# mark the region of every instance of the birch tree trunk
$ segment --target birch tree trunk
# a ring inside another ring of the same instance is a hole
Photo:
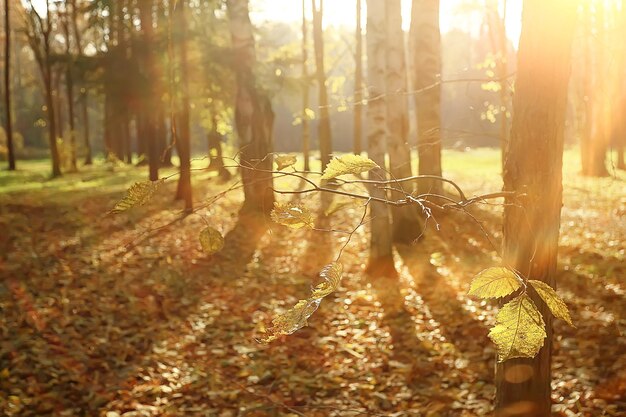
[[[404,178],[412,176],[411,160],[408,133],[409,128],[407,98],[406,94],[407,86],[407,79],[404,40],[404,34],[402,30],[401,0],[387,0],[385,4],[386,8],[386,92],[388,138],[387,149],[389,153],[390,171],[393,178]],[[403,207],[397,207],[392,209],[393,220],[392,225],[393,241],[403,243],[410,243],[420,236],[422,227],[418,212],[414,206],[407,205]],[[395,184],[394,187],[411,194],[414,190],[411,182]],[[398,198],[403,196],[394,192],[393,198]]]
[[[385,157],[387,134],[385,89],[386,61],[386,19],[385,0],[367,0],[367,68],[369,92],[367,118],[368,157],[378,164],[381,168],[369,171],[369,178],[373,180],[386,179],[385,166]],[[387,205],[375,202],[370,202],[371,228],[369,269],[370,273],[378,274],[393,267],[390,211]],[[385,191],[377,187],[371,186],[369,190],[371,196],[385,199]]]
[[[418,137],[418,174],[442,176],[441,155],[441,124],[440,117],[441,95],[441,44],[439,24],[439,0],[413,0],[412,7],[411,36],[412,40],[414,85],[417,92],[415,96]],[[420,194],[427,193],[442,194],[442,182],[434,180],[419,181],[418,188]]]
[[[517,197],[507,198],[504,211],[503,263],[522,273],[527,278],[542,281],[555,288],[555,280],[562,194],[562,164],[564,133],[571,59],[570,52],[577,6],[568,0],[526,0],[524,4],[522,33],[520,41],[517,77],[515,90],[511,136],[504,171],[504,190],[518,192]],[[545,304],[533,294],[532,298],[545,319],[547,337],[543,347],[535,358],[508,360],[496,366],[496,416],[547,417],[551,415],[551,383],[552,316]]]
[[[259,170],[271,171],[273,162],[272,154],[272,132],[274,116],[269,99],[265,93],[259,89],[254,73],[254,68],[256,64],[256,50],[253,29],[249,16],[248,0],[228,0],[227,4],[234,59],[234,70],[236,74],[237,88],[235,111],[235,118],[236,130],[239,138],[241,171],[245,200],[242,210],[248,212],[257,212],[269,214],[273,206],[274,198],[272,188],[273,182],[271,173]]]

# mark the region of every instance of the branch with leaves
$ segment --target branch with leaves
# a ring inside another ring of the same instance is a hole
[[[393,206],[417,205],[424,214],[427,220],[434,219],[433,209],[446,210],[458,210],[467,214],[476,222],[495,248],[489,235],[480,222],[467,210],[469,206],[494,199],[516,196],[514,192],[496,192],[468,198],[460,186],[452,180],[432,175],[422,175],[390,180],[343,179],[347,175],[360,175],[379,166],[364,156],[348,154],[331,160],[324,172],[297,171],[294,167],[297,162],[296,155],[275,155],[276,170],[264,170],[255,165],[238,163],[228,167],[244,170],[255,170],[270,174],[275,178],[286,177],[298,178],[310,187],[300,190],[272,189],[276,193],[287,194],[328,193],[365,201],[363,214],[355,228],[345,232],[348,236],[335,261],[324,267],[319,275],[323,282],[312,289],[308,298],[299,300],[293,307],[275,317],[264,335],[256,340],[267,344],[282,335],[289,335],[307,325],[307,320],[317,309],[324,298],[337,290],[341,282],[343,267],[340,262],[341,254],[357,230],[366,223],[367,209],[371,203],[380,203]],[[506,267],[493,267],[479,273],[472,282],[469,294],[484,299],[499,299],[505,297],[516,296],[503,306],[497,316],[497,324],[490,330],[489,337],[497,346],[499,361],[520,357],[534,357],[542,346],[546,335],[544,319],[527,292],[532,287],[554,315],[572,325],[567,306],[551,287],[542,282],[523,278],[520,273]],[[316,230],[313,215],[303,203],[295,202],[280,203],[276,202],[270,216],[273,222],[292,229],[306,228]],[[147,203],[167,179],[177,174],[163,179],[137,183],[130,187],[126,196],[109,212],[115,214]],[[433,179],[451,185],[458,194],[458,199],[442,194],[415,194],[404,192],[400,184]],[[200,232],[199,240],[204,251],[210,255],[223,249],[224,239],[220,232],[207,223],[207,227]],[[387,190],[386,197],[374,197],[367,194],[343,189],[347,185],[365,185]],[[242,186],[232,186],[209,200],[211,205],[229,192]],[[205,204],[194,209],[194,213],[209,206]],[[320,182],[312,181],[311,176],[320,176]],[[398,193],[398,199],[389,197]],[[165,227],[181,220],[177,219]]]

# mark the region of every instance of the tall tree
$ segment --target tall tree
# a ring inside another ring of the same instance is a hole
[[[306,4],[307,0],[302,0],[302,83],[302,101],[302,113],[301,117],[302,121],[302,144],[304,164],[304,171],[310,171],[310,157],[309,153],[310,149],[310,127],[308,111],[309,113],[309,101],[310,81],[308,71],[308,28],[306,12]]]
[[[157,95],[156,80],[158,76],[158,71],[156,67],[155,46],[155,40],[153,22],[153,0],[138,0],[142,34],[143,45],[142,58],[143,76],[146,89],[145,90],[142,104],[143,132],[147,141],[149,168],[149,179],[153,181],[158,180],[159,175],[158,173],[160,162],[159,148],[157,138],[157,100],[161,100]]]
[[[412,4],[411,31],[413,59],[414,86],[417,91],[415,98],[418,133],[418,154],[419,158],[418,171],[419,175],[428,175],[441,176],[442,172],[441,157],[441,122],[440,118],[441,96],[441,89],[440,78],[442,65],[441,60],[441,39],[439,25],[439,0],[413,0]],[[427,193],[442,194],[442,182],[435,180],[419,181],[418,188],[420,194]]]
[[[65,74],[68,114],[70,142],[70,165],[72,171],[77,171],[77,151],[75,125],[74,102],[74,57],[72,49],[72,40],[70,26],[71,22],[70,13],[68,9],[68,2],[64,2],[62,10],[58,10],[61,16],[60,22],[63,29],[63,34],[65,38],[65,49],[66,69]]]
[[[361,0],[356,0],[356,31],[355,68],[354,91],[354,140],[353,149],[355,154],[361,154],[362,150],[362,140],[363,134],[362,130],[363,100],[363,91],[364,87],[363,82],[363,44],[362,21],[362,4]]]
[[[385,4],[386,8],[386,93],[388,139],[387,148],[389,153],[390,173],[395,179],[411,177],[412,173],[408,131],[409,127],[407,102],[406,98],[407,82],[406,64],[404,42],[404,33],[402,29],[401,0],[387,0]],[[409,243],[416,239],[421,233],[421,222],[417,210],[412,206],[408,205],[403,207],[397,207],[392,210],[393,220],[393,239],[397,242]],[[400,183],[395,187],[406,193],[413,192],[411,183]]]
[[[589,132],[590,136],[587,140],[589,147],[585,150],[590,154],[582,160],[586,162],[583,166],[582,174],[587,176],[600,177],[609,175],[606,165],[606,158],[610,140],[609,99],[610,94],[608,86],[610,86],[607,61],[607,47],[606,43],[608,39],[607,33],[605,1],[595,1],[594,14],[590,13],[589,18],[594,17],[595,29],[595,37],[598,41],[593,44],[593,54],[594,72],[590,74],[593,94],[588,98],[593,101],[591,117],[586,121],[591,124]]]
[[[326,84],[326,78],[324,54],[323,21],[323,0],[311,0],[313,20],[313,29],[314,45],[316,68],[316,76],[318,87],[319,99],[318,139],[319,145],[321,162],[323,171],[329,162],[332,151],[332,143],[330,119],[328,96]]]
[[[509,111],[510,91],[508,83],[508,40],[506,32],[506,22],[507,0],[503,0],[502,15],[499,11],[499,0],[489,0],[487,3],[487,21],[489,29],[489,35],[496,67],[496,75],[499,81],[500,127],[500,141],[502,168],[504,165],[504,158],[508,144],[509,134],[508,111]]]
[[[385,101],[386,57],[386,19],[385,0],[367,0],[367,27],[366,31],[367,53],[367,68],[369,92],[367,118],[368,157],[381,167],[369,172],[369,179],[374,180],[386,179],[385,164],[385,159],[387,135],[387,111]],[[369,269],[373,274],[393,268],[391,223],[389,207],[383,203],[370,202],[371,228]],[[377,186],[371,186],[369,192],[372,197],[385,198],[386,191]]]
[[[16,167],[13,136],[11,106],[11,90],[10,86],[11,82],[11,36],[10,13],[10,0],[4,0],[5,24],[5,68],[4,75],[5,97],[6,127],[6,132],[8,152],[8,158],[9,170],[15,170]]]
[[[273,163],[271,155],[273,147],[272,136],[274,117],[270,101],[266,93],[261,90],[257,82],[254,71],[256,66],[256,47],[253,28],[250,20],[248,0],[227,0],[227,4],[233,52],[234,54],[233,67],[236,74],[237,86],[237,93],[235,103],[235,126],[239,140],[241,172],[245,198],[242,210],[246,212],[257,212],[269,214],[273,206],[274,198],[272,189],[273,181],[271,171]]]
[[[52,166],[52,177],[57,177],[61,175],[60,159],[57,144],[57,120],[55,110],[56,106],[53,91],[53,79],[54,77],[52,65],[52,29],[50,1],[45,0],[45,18],[40,15],[33,4],[32,0],[29,0],[27,13],[26,32],[29,44],[34,55],[41,73],[44,86],[46,109],[47,114],[48,138],[50,150]]]
[[[568,0],[525,0],[524,5],[514,102],[511,136],[504,171],[504,190],[517,192],[516,197],[507,198],[504,210],[503,262],[519,272],[526,278],[542,281],[555,288],[555,281],[562,195],[562,161],[571,49],[575,19],[576,5]],[[551,416],[551,371],[552,323],[550,311],[536,294],[531,294],[546,322],[547,339],[538,355],[534,359],[518,358],[499,363],[496,369],[496,416],[516,415],[531,417]]]
[[[185,211],[190,213],[193,209],[191,177],[191,166],[190,162],[191,154],[190,121],[189,77],[188,72],[187,35],[187,24],[185,12],[185,0],[181,0],[176,3],[177,27],[179,31],[178,48],[180,55],[180,77],[181,105],[179,121],[176,132],[178,136],[175,138],[177,150],[180,160],[180,174],[176,196],[176,198],[184,200],[185,204]],[[173,8],[173,3],[170,3],[170,14]]]
[[[84,71],[81,73],[83,86],[80,90],[81,97],[80,101],[83,125],[83,139],[85,150],[85,165],[92,165],[92,152],[90,136],[90,129],[88,111],[88,90],[85,79],[85,75]],[[82,34],[78,24],[78,7],[76,0],[70,0],[71,10],[71,19],[74,38],[78,55],[77,59],[82,61],[83,55],[83,51]]]

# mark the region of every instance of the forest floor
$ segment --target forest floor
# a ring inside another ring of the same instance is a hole
[[[47,164],[29,162],[17,173],[0,172],[0,416],[250,416],[484,416],[492,411],[494,348],[487,336],[497,305],[466,296],[472,275],[499,262],[497,252],[471,217],[458,213],[438,216],[439,232],[432,227],[417,244],[396,247],[397,279],[371,279],[364,273],[368,247],[367,226],[354,235],[340,258],[345,270],[341,288],[324,300],[305,328],[265,346],[255,341],[274,316],[307,295],[321,268],[335,258],[347,235],[307,230],[292,230],[259,219],[237,216],[242,191],[236,190],[193,215],[182,217],[180,204],[172,202],[176,183],[170,180],[150,204],[118,215],[106,215],[128,186],[146,176],[146,168],[94,166],[56,180],[46,180]],[[591,179],[579,177],[576,152],[566,151],[558,290],[569,306],[577,329],[556,320],[553,369],[554,409],[557,416],[626,416],[626,174],[622,172],[611,178]],[[470,196],[501,189],[497,150],[444,153],[445,175],[458,182]],[[280,200],[301,199],[311,210],[319,210],[318,225],[350,231],[359,221],[364,207],[353,203],[327,218],[319,208],[319,196],[279,196]],[[202,254],[197,233],[207,222],[225,234],[225,248],[213,257]],[[193,177],[198,205],[232,185],[220,183],[211,172],[199,171]],[[481,205],[471,211],[497,242],[501,234],[501,206]],[[303,186],[279,180],[282,188]]]

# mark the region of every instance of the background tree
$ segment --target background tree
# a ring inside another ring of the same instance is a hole
[[[57,145],[57,128],[56,105],[53,92],[53,85],[52,46],[53,24],[51,20],[51,15],[50,0],[45,0],[45,17],[40,15],[33,5],[32,0],[29,0],[27,9],[25,12],[26,20],[25,25],[28,42],[35,57],[41,74],[44,88],[47,118],[48,133],[48,137],[52,166],[52,177],[57,177],[61,175],[61,170],[59,153]]]
[[[439,0],[412,0],[411,32],[413,59],[414,87],[416,91],[415,98],[417,121],[418,143],[418,174],[442,176],[441,153],[441,122],[440,118],[441,96],[441,43],[439,25]],[[441,194],[442,190],[442,183],[435,180],[420,181],[418,188],[420,194],[428,193]]]
[[[387,113],[385,93],[386,69],[386,13],[385,0],[367,0],[367,7],[367,81],[369,88],[368,94],[367,121],[368,155],[371,160],[378,164],[380,168],[369,171],[370,180],[380,180],[386,178],[385,167],[385,160],[387,136]],[[390,211],[388,206],[377,202],[370,202],[371,228],[369,269],[372,274],[387,274],[389,270],[395,270],[392,254],[392,240]],[[385,198],[386,191],[378,187],[372,185],[369,190],[371,197]]]
[[[241,172],[245,199],[242,211],[269,214],[273,206],[274,198],[272,189],[273,183],[271,171],[273,162],[272,153],[272,130],[274,116],[269,98],[258,86],[254,72],[256,64],[256,50],[253,29],[249,15],[248,0],[228,0],[227,5],[234,58],[233,65],[237,81],[237,94],[235,104],[235,125],[239,140]]]
[[[4,0],[5,24],[5,67],[4,76],[5,98],[6,128],[5,130],[7,139],[8,157],[8,170],[16,170],[15,155],[13,137],[12,118],[12,114],[11,110],[12,106],[11,99],[11,35],[10,12],[10,0]]]
[[[316,68],[316,78],[318,86],[318,101],[319,107],[318,130],[318,138],[322,168],[323,171],[329,162],[332,151],[332,143],[328,93],[326,83],[326,76],[324,54],[323,7],[323,0],[311,0],[313,20],[313,33]]]
[[[308,113],[309,111],[309,103],[310,81],[308,71],[308,27],[306,13],[306,4],[307,0],[302,0],[302,102],[302,113],[301,117],[302,121],[302,148],[304,164],[304,171],[310,171],[310,126]]]
[[[504,190],[518,192],[518,198],[507,198],[504,211],[504,226],[503,263],[518,271],[526,278],[542,281],[555,288],[560,217],[562,202],[562,161],[570,63],[570,53],[577,5],[565,0],[546,1],[538,0],[526,0],[524,4],[522,30],[519,49],[518,70],[513,104],[514,108],[510,144],[507,152],[504,174]],[[551,376],[552,324],[551,313],[539,297],[533,294],[532,298],[546,321],[547,338],[538,355],[532,359],[512,359],[496,365],[496,415],[550,416],[551,412]]]
[[[179,120],[175,130],[176,134],[175,139],[177,151],[180,159],[180,174],[176,196],[176,198],[184,200],[185,204],[185,211],[190,213],[193,209],[191,177],[191,167],[190,160],[191,156],[190,111],[189,84],[188,79],[189,75],[188,64],[187,41],[188,37],[187,28],[187,21],[185,13],[185,0],[179,0],[176,5],[177,27],[179,34],[177,45],[179,52],[180,72],[179,77],[181,97],[181,104]],[[170,8],[170,14],[174,11],[171,3]]]
[[[147,141],[149,168],[149,179],[153,181],[157,181],[159,176],[158,172],[160,164],[160,150],[158,139],[158,115],[159,117],[157,102],[160,101],[156,84],[156,80],[159,75],[157,68],[157,61],[155,55],[156,48],[153,23],[153,0],[138,0],[141,23],[142,39],[143,43],[142,48],[142,68],[144,91],[144,95],[142,103],[142,116],[143,128],[141,134],[145,135]]]
[[[386,22],[386,86],[387,124],[388,136],[387,149],[389,154],[390,172],[393,178],[407,178],[412,176],[411,158],[408,133],[409,127],[407,101],[406,97],[407,85],[404,33],[402,29],[401,0],[387,0],[385,4]],[[405,206],[392,209],[393,221],[393,239],[397,242],[409,243],[416,239],[421,233],[421,223],[416,208],[409,206]],[[401,183],[396,187],[410,194],[413,190],[413,182],[403,184]]]
[[[356,40],[355,45],[355,67],[354,90],[354,139],[353,150],[356,155],[361,154],[362,150],[362,130],[363,122],[362,118],[363,110],[363,91],[365,87],[363,83],[363,58],[362,54],[363,48],[362,17],[362,7],[361,0],[356,0],[356,31],[355,36]]]

